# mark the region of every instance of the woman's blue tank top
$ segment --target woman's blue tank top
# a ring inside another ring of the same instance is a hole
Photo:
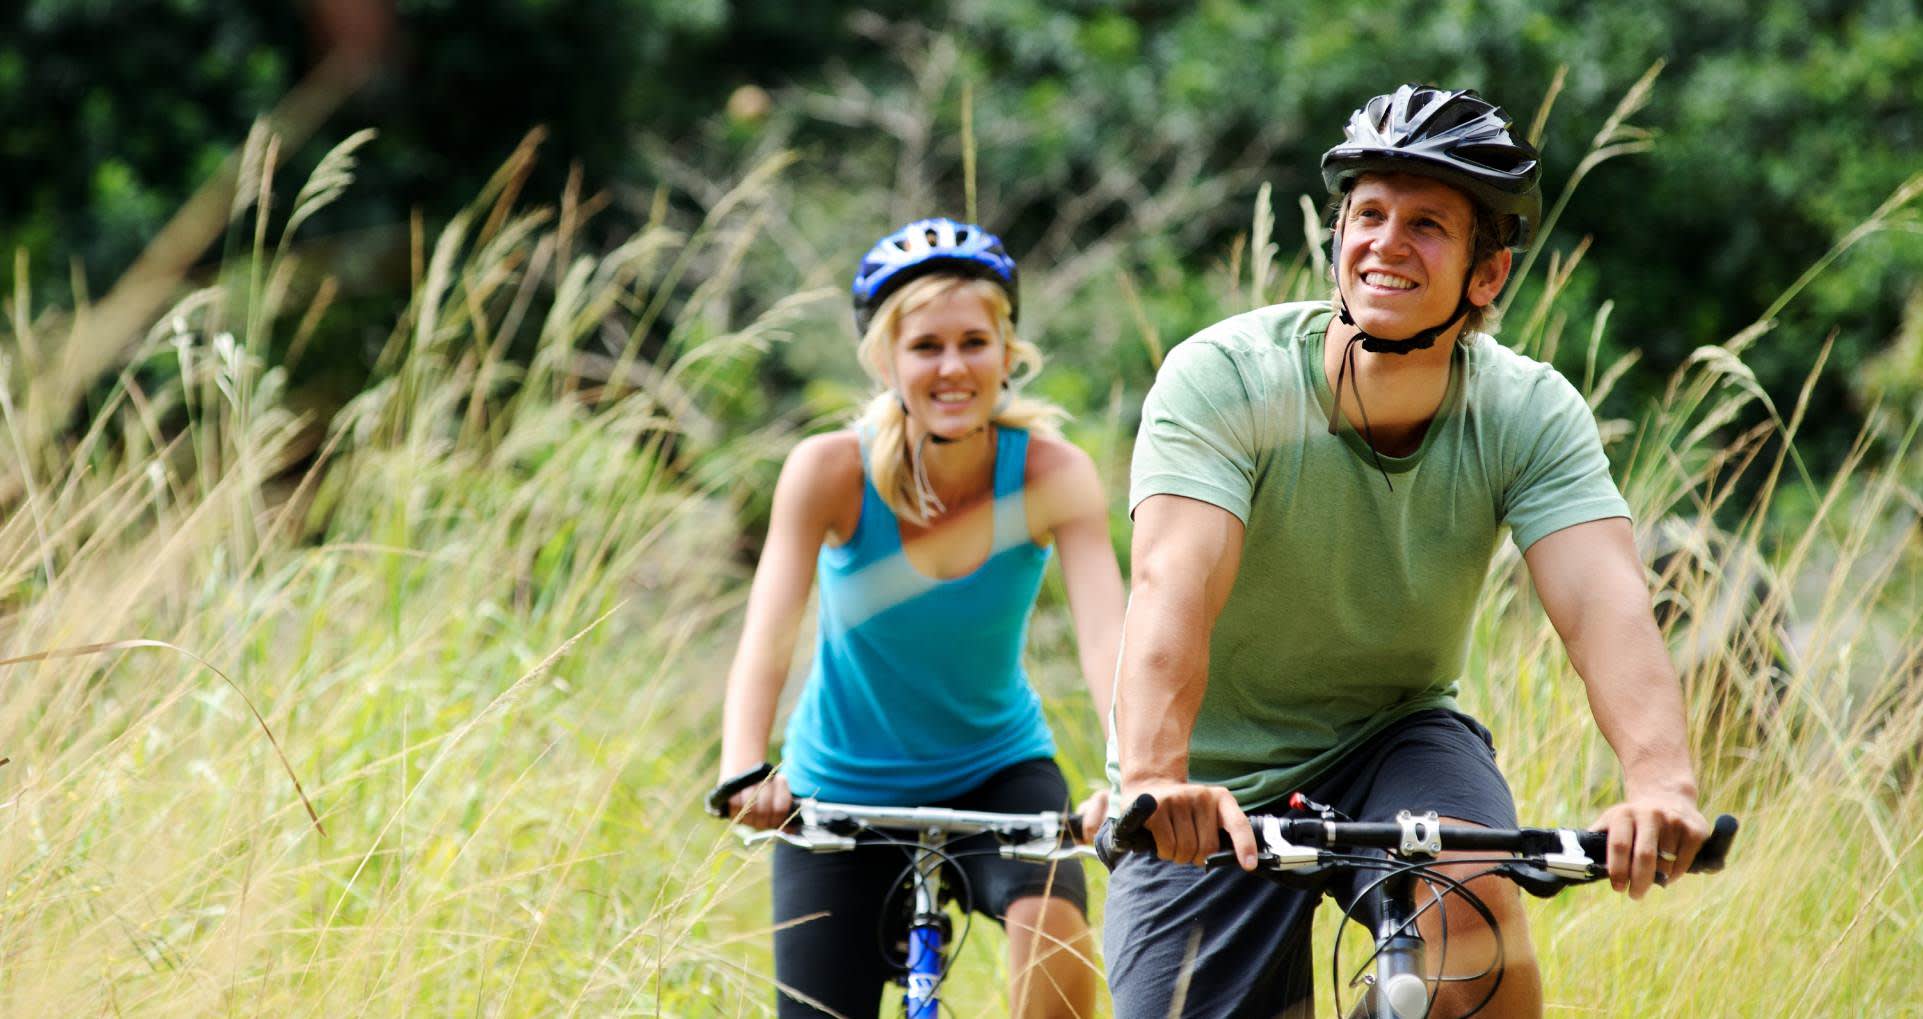
[[[863,497],[857,530],[843,546],[822,546],[818,559],[819,616],[813,668],[786,727],[784,770],[796,795],[869,805],[924,805],[961,795],[1012,763],[1054,755],[1054,745],[1039,703],[1021,664],[1027,626],[1050,550],[1031,541],[1022,498],[1028,432],[1004,427],[998,434],[993,477],[993,545],[988,559],[971,574],[943,581],[925,577],[904,555],[899,525],[869,479],[867,439],[862,437]]]

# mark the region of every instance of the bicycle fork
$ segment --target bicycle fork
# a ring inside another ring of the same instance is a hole
[[[1405,871],[1390,875],[1381,890],[1379,919],[1376,934],[1377,954],[1370,992],[1354,1012],[1363,1019],[1423,1019],[1429,1008],[1428,986],[1424,974],[1424,944],[1414,925],[1414,877]]]

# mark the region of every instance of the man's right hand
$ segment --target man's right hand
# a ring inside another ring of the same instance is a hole
[[[1199,866],[1220,849],[1220,832],[1227,832],[1239,864],[1247,872],[1257,867],[1258,848],[1254,834],[1246,815],[1226,788],[1192,783],[1152,783],[1125,790],[1121,802],[1130,803],[1145,793],[1155,798],[1156,808],[1144,827],[1154,837],[1157,857],[1173,862]]]

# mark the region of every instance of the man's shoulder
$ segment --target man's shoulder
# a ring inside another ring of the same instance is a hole
[[[1474,343],[1463,348],[1468,359],[1473,399],[1489,409],[1501,408],[1519,410],[1544,399],[1581,400],[1574,385],[1554,366],[1507,347],[1489,335],[1479,334]]]
[[[1245,375],[1268,363],[1287,364],[1296,356],[1298,346],[1307,337],[1320,334],[1330,311],[1326,302],[1295,302],[1263,307],[1225,318],[1195,333],[1171,350],[1164,366],[1184,374],[1212,375],[1227,371]]]
[[[1197,332],[1186,342],[1209,344],[1235,351],[1268,351],[1282,348],[1312,332],[1319,333],[1331,313],[1326,301],[1303,301],[1265,306],[1225,318]]]

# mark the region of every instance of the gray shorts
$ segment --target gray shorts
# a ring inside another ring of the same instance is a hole
[[[1366,878],[1347,873],[1297,889],[1234,868],[1204,870],[1133,853],[1122,860],[1110,878],[1105,910],[1104,951],[1117,1019],[1169,1018],[1177,984],[1187,987],[1180,1016],[1213,1019],[1262,1019],[1309,1014],[1314,992],[1310,943],[1313,913],[1324,893],[1353,905]],[[1513,828],[1517,823],[1511,792],[1496,766],[1490,733],[1468,715],[1432,709],[1402,719],[1359,747],[1302,792],[1358,821],[1392,820],[1399,810],[1428,811],[1490,827]],[[1254,813],[1289,813],[1284,803],[1256,807]],[[1356,914],[1371,920],[1365,901]]]

